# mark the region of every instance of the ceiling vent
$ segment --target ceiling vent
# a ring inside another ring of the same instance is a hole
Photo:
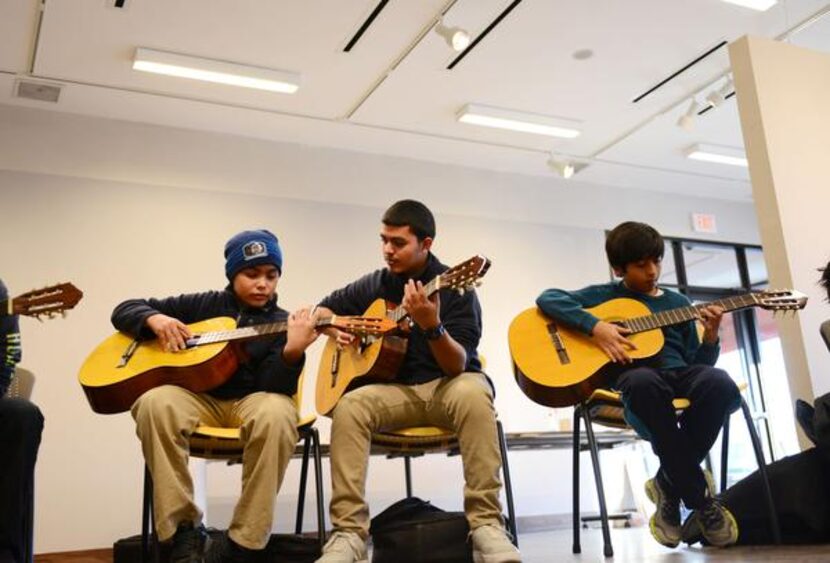
[[[57,103],[60,95],[61,89],[61,85],[25,80],[18,80],[16,84],[16,97],[44,102]]]

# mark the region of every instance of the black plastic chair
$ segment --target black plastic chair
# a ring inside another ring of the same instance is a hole
[[[592,428],[592,423],[618,428],[631,429],[624,417],[624,408],[620,394],[609,390],[600,389],[594,392],[589,399],[575,407],[573,425],[573,553],[581,553],[579,511],[579,453],[586,448],[590,451],[597,491],[604,544],[603,551],[606,557],[613,557],[613,548],[610,536],[609,519],[600,469],[598,444]],[[780,529],[766,470],[766,463],[760,441],[748,406],[742,396],[740,407],[745,419],[763,484],[769,518],[770,528],[775,545],[781,543]],[[721,493],[725,489],[728,457],[729,414],[723,424],[721,468]],[[689,407],[690,403],[687,399],[679,398],[673,401],[675,409],[680,412]],[[587,443],[583,445],[580,432],[580,420],[585,422]]]

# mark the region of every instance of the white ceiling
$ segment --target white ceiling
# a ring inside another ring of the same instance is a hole
[[[447,24],[465,27],[475,38],[516,0],[390,0],[350,53],[342,49],[381,0],[256,1],[252,0],[127,0],[121,9],[114,0],[21,0],[0,3],[0,103],[234,134],[264,139],[395,155],[485,169],[554,177],[546,162],[551,151],[590,163],[571,181],[742,200],[751,198],[746,169],[687,160],[683,151],[695,142],[743,147],[735,98],[699,117],[692,133],[674,125],[694,94],[701,100],[712,88],[722,85],[729,66],[727,48],[722,47],[637,103],[631,100],[720,43],[748,34],[779,38],[817,14],[823,16],[787,38],[795,44],[830,53],[830,1],[783,0],[764,13],[713,0],[594,0],[590,1],[522,0],[450,71],[446,67],[457,56],[430,27],[444,11]],[[296,95],[261,92],[133,71],[130,64],[137,46],[301,73],[301,87]],[[562,117],[580,122],[581,135],[572,141],[484,128],[457,123],[455,113],[468,102]],[[58,104],[16,98],[14,83],[23,76],[64,85]],[[593,57],[578,61],[572,54],[581,49],[593,50]]]

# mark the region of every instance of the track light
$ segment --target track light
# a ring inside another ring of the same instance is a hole
[[[725,98],[734,92],[734,85],[733,81],[730,76],[723,86],[720,91],[721,95]]]
[[[725,101],[725,97],[724,97],[719,90],[713,90],[707,95],[706,100],[709,105],[713,108],[715,108],[719,106]]]
[[[549,168],[565,179],[569,179],[575,175],[578,172],[587,167],[587,163],[576,162],[570,159],[565,158],[561,158],[551,154],[547,162]]]
[[[434,29],[439,35],[443,37],[449,46],[454,50],[458,52],[462,51],[468,47],[471,41],[470,34],[465,30],[459,27],[449,27],[443,24],[443,20],[437,23]]]
[[[733,82],[730,76],[721,88],[711,91],[706,98],[707,103],[713,108],[720,106],[725,101],[726,97],[733,92]]]
[[[690,133],[694,128],[697,114],[701,107],[700,103],[693,97],[689,106],[685,113],[678,119],[677,125],[681,128]]]

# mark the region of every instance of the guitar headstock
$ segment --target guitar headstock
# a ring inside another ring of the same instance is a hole
[[[70,283],[63,283],[23,293],[12,300],[11,313],[19,315],[31,316],[39,318],[43,316],[52,317],[58,313],[62,313],[74,307],[83,298],[83,292]]]
[[[487,258],[481,255],[477,255],[443,272],[439,277],[439,289],[448,288],[462,292],[476,287],[481,277],[485,275],[491,265],[491,261]]]
[[[802,309],[807,305],[808,296],[796,290],[766,290],[761,292],[753,293],[753,296],[758,306],[764,309],[774,311],[792,311]]]
[[[380,336],[395,330],[399,327],[396,322],[389,318],[379,318],[356,316],[333,316],[328,324],[342,331],[359,336]]]

